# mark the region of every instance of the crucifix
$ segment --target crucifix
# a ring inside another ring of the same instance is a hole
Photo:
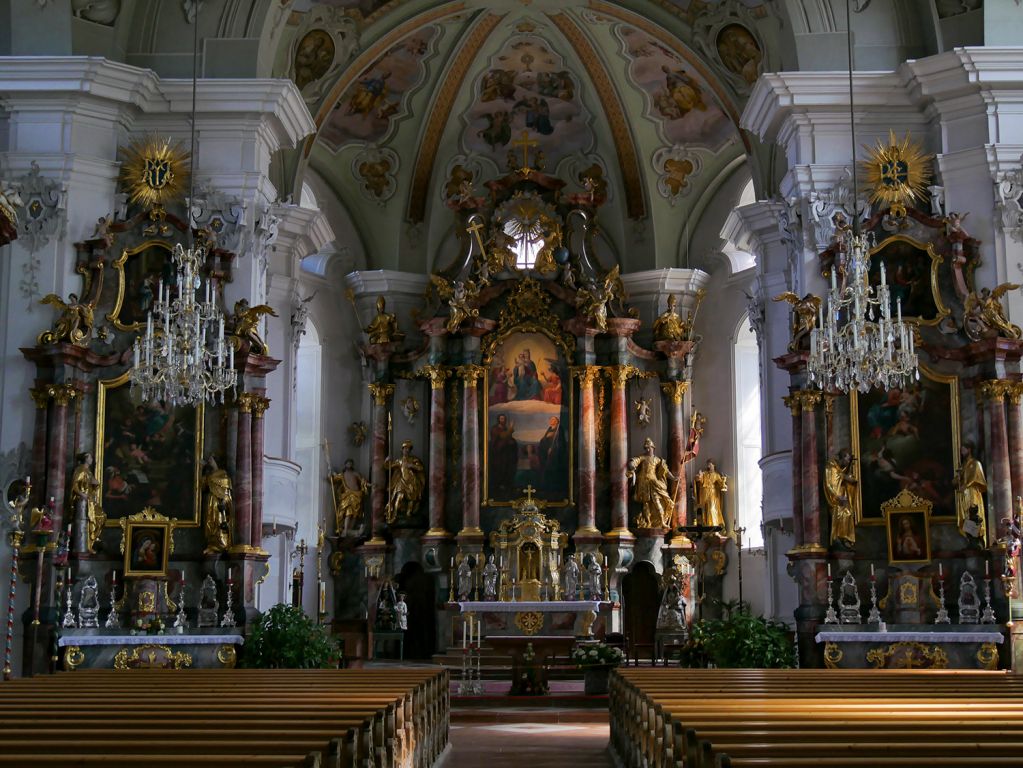
[[[482,258],[486,259],[486,253],[484,244],[480,233],[484,225],[479,220],[475,220],[471,225],[467,227],[465,231],[472,236],[474,235],[480,250]]]
[[[537,491],[531,484],[522,490],[526,495],[527,504],[533,504],[533,494]]]
[[[522,174],[528,176],[531,170],[529,163],[529,152],[531,148],[537,147],[539,143],[537,140],[529,138],[529,131],[524,128],[520,138],[513,141],[512,145],[516,147],[521,147],[523,152],[523,167],[519,169]]]

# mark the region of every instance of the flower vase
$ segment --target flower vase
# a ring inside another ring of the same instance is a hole
[[[597,665],[584,668],[584,695],[608,695],[609,675],[612,668],[607,665]]]

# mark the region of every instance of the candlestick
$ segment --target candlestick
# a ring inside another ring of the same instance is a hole
[[[829,580],[832,578],[832,571],[830,562],[828,562],[827,565],[827,576]]]
[[[943,579],[943,570],[942,565],[940,562],[938,565],[938,575],[939,579]]]
[[[833,585],[831,575],[830,562],[828,566],[827,593],[827,609],[825,619],[825,624],[838,624],[839,621],[834,602],[833,591]]]
[[[467,638],[467,628],[465,619],[463,617],[463,621],[462,628],[463,629],[462,636],[462,650],[466,649],[467,645],[466,636]]]

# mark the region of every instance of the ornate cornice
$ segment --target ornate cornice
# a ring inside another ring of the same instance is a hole
[[[673,404],[678,405],[682,404],[685,394],[689,389],[690,385],[690,381],[669,381],[661,383],[661,389]]]
[[[375,405],[382,406],[386,406],[389,398],[394,394],[395,388],[394,384],[372,382],[368,384],[368,388],[374,399]]]

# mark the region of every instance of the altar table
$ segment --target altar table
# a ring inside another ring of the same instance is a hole
[[[61,633],[57,639],[64,670],[72,671],[81,668],[110,668],[121,669],[144,668],[230,668],[235,666],[238,646],[244,644],[244,638],[236,632],[166,634],[162,635],[141,634],[131,635],[124,630],[114,631],[101,629],[87,630],[78,629]]]
[[[879,631],[875,625],[829,625],[821,628],[815,639],[817,643],[825,645],[823,653],[825,666],[829,668],[868,668],[996,669],[1000,668],[998,646],[1004,643],[1003,633],[993,625],[888,625],[888,631]]]
[[[593,600],[564,601],[466,601],[455,604],[462,615],[472,614],[482,623],[484,636],[488,639],[496,637],[531,637],[541,635],[556,637],[590,637],[595,630],[599,631],[598,614],[604,606],[610,609],[611,603]],[[453,633],[452,637],[457,640],[458,635]]]

